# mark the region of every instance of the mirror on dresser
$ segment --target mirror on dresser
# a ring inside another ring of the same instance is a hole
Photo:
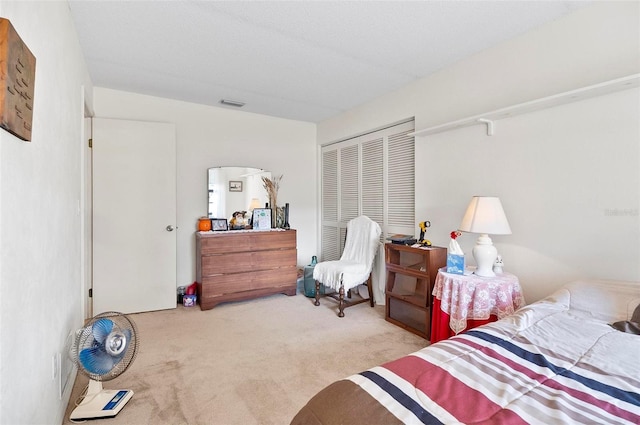
[[[213,167],[208,169],[208,218],[224,218],[231,222],[234,212],[251,211],[255,208],[263,208],[268,201],[267,194],[263,184],[262,177],[271,178],[271,172],[259,168],[243,167]],[[247,213],[246,218],[251,216]]]

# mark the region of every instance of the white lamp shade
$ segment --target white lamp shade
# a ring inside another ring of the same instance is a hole
[[[252,199],[249,206],[249,210],[253,210],[261,207],[261,204],[258,198],[252,198]]]
[[[459,230],[465,232],[485,234],[504,235],[512,233],[501,203],[499,197],[474,196],[469,204],[464,216],[460,225]]]
[[[474,272],[477,276],[490,277],[496,276],[491,268],[497,257],[497,250],[493,245],[489,234],[496,234],[500,235],[511,234],[511,230],[499,198],[495,197],[474,196],[469,204],[461,223],[459,229],[461,231],[481,234],[474,247],[472,252],[477,264],[477,268]]]

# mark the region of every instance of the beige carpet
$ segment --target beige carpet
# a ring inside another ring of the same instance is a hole
[[[105,424],[224,424],[287,424],[311,396],[333,381],[415,351],[427,345],[427,341],[384,320],[384,306],[369,307],[366,303],[346,309],[344,318],[337,318],[337,302],[324,297],[319,307],[313,306],[311,299],[299,294],[292,297],[276,295],[250,301],[222,304],[206,312],[196,307],[129,315],[137,323],[141,345],[139,353],[131,367],[116,379],[103,383],[105,389],[132,389],[135,393],[132,399],[116,417],[91,422]],[[79,373],[74,386],[64,424],[71,424],[68,418],[76,400],[89,380]]]

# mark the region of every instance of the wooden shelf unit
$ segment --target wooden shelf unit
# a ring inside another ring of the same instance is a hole
[[[446,259],[447,249],[442,247],[414,247],[405,245],[385,243],[386,284],[385,293],[386,297],[385,320],[423,337],[429,339],[430,333],[432,298],[432,292],[437,274],[439,268],[446,266]]]

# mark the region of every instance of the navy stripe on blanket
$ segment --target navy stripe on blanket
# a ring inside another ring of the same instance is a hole
[[[418,403],[393,384],[377,373],[368,370],[360,373],[360,374],[376,384],[403,406],[414,414],[422,423],[430,425],[442,425],[442,423],[426,410]]]
[[[591,389],[607,394],[612,397],[636,406],[640,406],[640,393],[636,393],[631,391],[625,391],[621,389],[581,375],[564,368],[552,364],[544,355],[533,353],[501,338],[476,330],[470,330],[465,333],[483,340],[500,346],[521,358],[539,366],[547,368],[551,370],[556,374],[576,381]]]

